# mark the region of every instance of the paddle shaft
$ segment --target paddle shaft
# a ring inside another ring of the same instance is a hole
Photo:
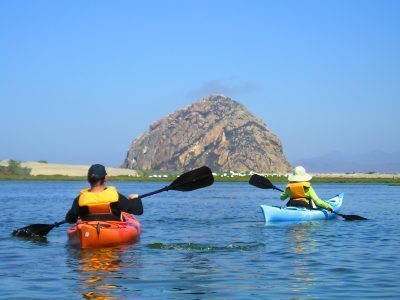
[[[57,227],[63,224],[67,223],[67,221],[66,220],[62,220],[64,221],[57,222],[53,224],[55,228],[56,227]]]
[[[165,187],[158,190],[141,195],[139,195],[137,199],[141,199],[152,195],[157,194],[162,192],[167,191],[169,190],[169,186],[165,186]],[[67,223],[67,221],[66,220],[62,220],[64,221],[57,222],[52,225],[55,227],[57,227],[63,224]]]
[[[332,210],[333,211],[329,211],[335,214],[345,218],[345,216]],[[273,189],[283,192],[285,192],[281,189],[280,189],[273,185]],[[318,210],[322,210],[320,209],[315,209]]]
[[[161,193],[162,192],[167,191],[171,188],[169,186],[165,186],[165,187],[152,192],[147,193],[142,195],[139,195],[137,199],[141,199],[155,194]],[[67,221],[66,220],[62,220],[64,221],[57,222],[51,225],[54,227],[57,227],[63,224],[67,223]]]
[[[177,178],[169,185],[155,191],[138,196],[137,200],[143,198],[166,191],[170,190],[183,191],[190,191],[205,187],[213,184],[214,180],[211,170],[208,167],[204,166],[199,168],[185,173],[181,175]],[[33,224],[13,231],[13,234],[18,235],[31,236],[35,235],[44,236],[55,227],[57,227],[68,222],[65,220],[51,224]]]
[[[333,211],[329,211],[337,215],[341,216],[345,218],[344,215],[343,215],[332,210]],[[284,192],[282,189],[280,189],[273,185],[273,187],[272,188],[279,191]],[[317,210],[322,210],[320,209],[314,209]]]
[[[140,199],[156,194],[166,191],[170,190],[169,189],[169,186],[167,186],[165,187],[155,191],[151,192],[141,195],[138,196],[138,199]]]
[[[137,199],[141,199],[152,195],[157,194],[162,192],[167,191],[169,190],[169,186],[167,186],[158,190],[141,195],[139,195]],[[53,224],[51,224],[55,227],[57,227],[63,224],[67,223],[67,221],[66,220],[62,220],[64,221],[57,222]]]
[[[331,212],[344,218],[345,218],[345,215],[339,213],[334,211],[331,211]]]

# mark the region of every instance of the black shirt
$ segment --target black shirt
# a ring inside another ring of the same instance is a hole
[[[139,215],[143,214],[143,207],[141,199],[135,199],[131,200],[122,195],[123,194],[118,193],[119,198],[118,201],[110,204],[111,209],[112,213],[115,217],[116,220],[120,219],[121,211],[126,212],[132,214]],[[67,213],[65,219],[68,223],[73,223],[77,222],[79,216],[83,220],[93,219],[90,218],[88,209],[86,206],[82,207],[79,206],[79,196],[74,199],[71,209]]]

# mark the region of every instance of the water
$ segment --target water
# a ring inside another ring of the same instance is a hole
[[[340,219],[296,224],[279,224],[264,226],[259,204],[281,205],[276,191],[261,190],[244,183],[217,183],[208,188],[190,192],[166,192],[144,199],[145,214],[139,217],[143,229],[140,241],[134,244],[115,248],[88,250],[73,249],[67,244],[66,225],[52,230],[44,240],[28,240],[10,236],[11,230],[34,223],[50,223],[62,220],[78,191],[87,185],[83,182],[4,182],[0,183],[0,207],[3,214],[0,233],[0,299],[42,299],[46,298],[69,299],[150,299],[329,299],[341,297],[376,298],[397,298],[400,284],[399,223],[398,203],[400,195],[400,186],[351,184],[314,184],[320,197],[326,198],[345,192],[345,201],[341,212],[345,214],[357,214],[371,219],[367,221],[344,222]],[[143,194],[164,187],[163,183],[118,183],[114,185],[124,194],[135,193]]]

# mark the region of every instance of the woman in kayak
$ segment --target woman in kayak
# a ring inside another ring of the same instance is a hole
[[[286,187],[285,191],[281,194],[280,199],[283,200],[290,198],[286,206],[313,208],[313,203],[318,207],[325,209],[332,212],[333,208],[327,203],[319,198],[312,187],[309,181],[312,179],[312,176],[306,173],[305,169],[301,166],[297,166],[294,170],[293,173],[288,176],[289,183]]]
[[[133,194],[129,195],[128,199],[117,191],[116,188],[110,186],[106,187],[107,181],[107,175],[104,165],[96,164],[90,167],[88,171],[88,181],[91,187],[81,191],[78,197],[74,199],[71,209],[67,212],[65,220],[69,223],[73,223],[77,222],[78,218],[85,221],[92,220],[121,220],[121,211],[137,215],[141,215],[143,212],[143,208],[141,199],[139,199],[137,194]]]

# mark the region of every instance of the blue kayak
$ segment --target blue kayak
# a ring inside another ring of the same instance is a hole
[[[280,206],[276,206],[260,205],[264,216],[265,223],[273,222],[304,221],[319,220],[323,220],[330,219],[336,217],[336,215],[324,209],[311,209],[295,207]],[[326,201],[328,203],[332,206],[335,212],[339,212],[343,202],[344,194],[342,193]]]

